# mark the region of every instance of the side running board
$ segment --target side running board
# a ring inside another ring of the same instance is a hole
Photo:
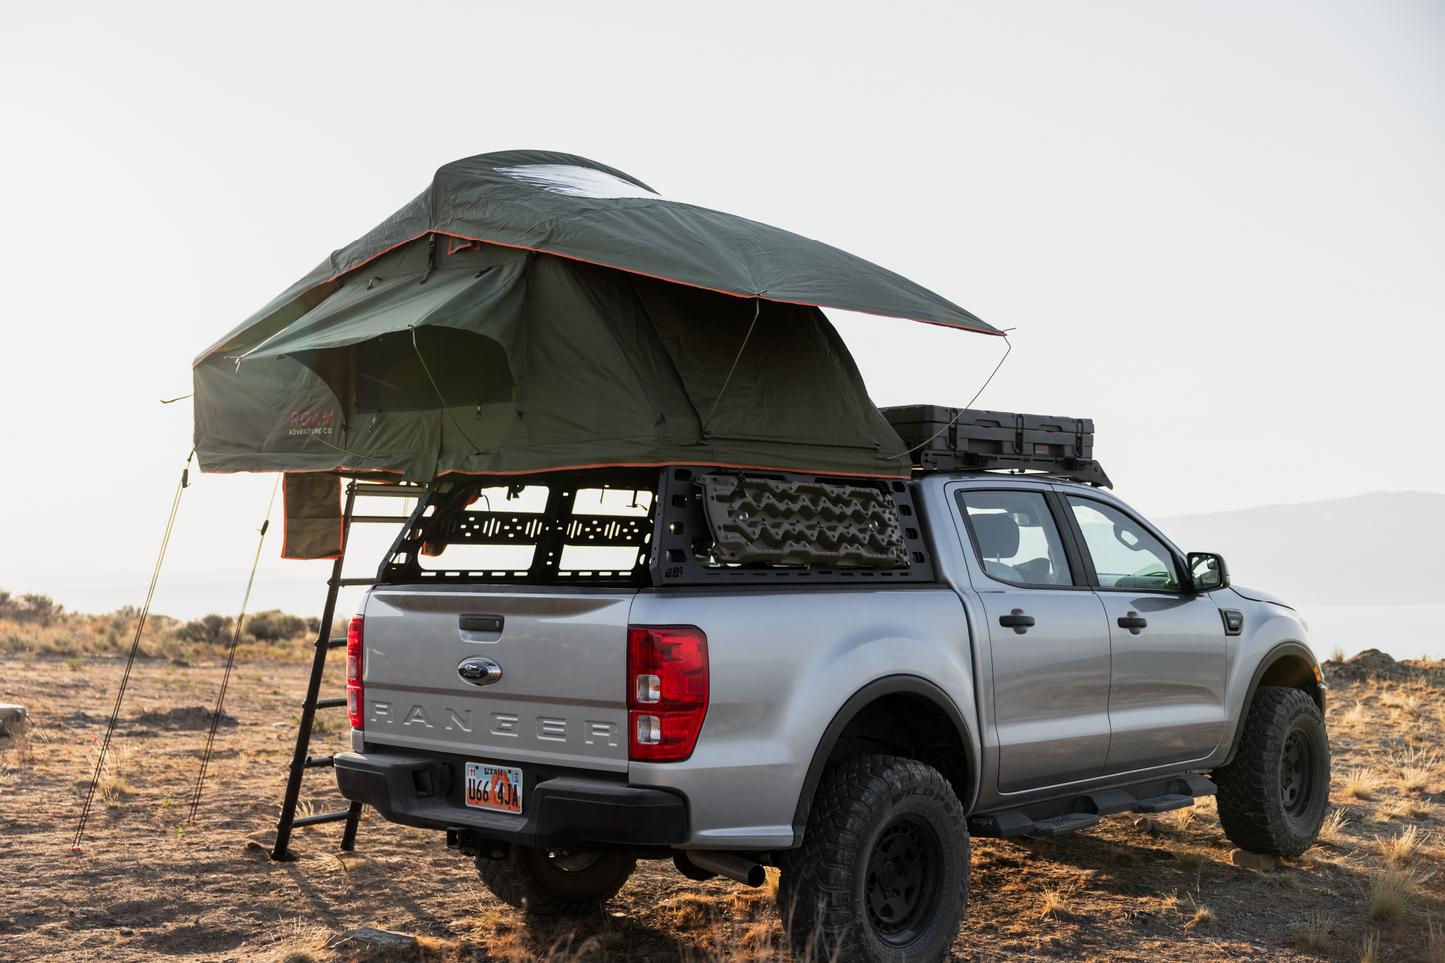
[[[1212,781],[1200,774],[1188,774],[1117,789],[1110,789],[1032,804],[1015,809],[971,815],[968,819],[970,834],[981,837],[1002,838],[1024,835],[1046,836],[1069,832],[1097,825],[1102,816],[1125,812],[1158,813],[1187,807],[1194,804],[1196,797],[1215,795],[1216,788]]]

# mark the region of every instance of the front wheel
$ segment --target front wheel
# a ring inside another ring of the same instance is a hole
[[[803,846],[784,858],[778,896],[779,907],[795,957],[885,963],[930,963],[944,958],[953,944],[966,908],[970,870],[969,841],[962,808],[948,782],[935,770],[917,761],[891,756],[864,756],[845,759],[823,775],[810,812]]]
[[[569,915],[593,911],[617,894],[635,869],[637,860],[620,856],[539,849],[514,845],[503,859],[477,857],[476,864],[480,877],[491,892],[508,905],[541,915]]]
[[[1314,843],[1327,811],[1330,776],[1330,754],[1327,734],[1320,711],[1308,694],[1295,688],[1259,687],[1250,708],[1235,757],[1230,764],[1210,774],[1218,789],[1218,812],[1225,835],[1240,848],[1278,856],[1299,856]]]

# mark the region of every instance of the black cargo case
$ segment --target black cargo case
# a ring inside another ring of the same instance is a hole
[[[1093,457],[1093,419],[945,407],[932,404],[883,408],[882,413],[906,443],[915,467],[925,471],[1002,470],[1045,472],[1104,487],[1113,485]]]

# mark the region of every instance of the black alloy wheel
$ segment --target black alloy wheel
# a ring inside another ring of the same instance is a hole
[[[939,889],[937,871],[943,859],[940,843],[931,827],[918,819],[903,818],[884,829],[872,849],[867,866],[865,888],[867,905],[873,927],[884,942],[905,946],[917,939],[922,925],[930,921],[936,906]]]
[[[1280,800],[1286,813],[1293,819],[1297,819],[1308,810],[1313,795],[1315,779],[1315,758],[1309,740],[1296,729],[1292,729],[1286,738],[1281,754],[1279,777]]]

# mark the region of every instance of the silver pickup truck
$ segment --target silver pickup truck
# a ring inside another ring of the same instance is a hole
[[[781,868],[779,898],[798,948],[821,935],[843,960],[932,960],[947,955],[967,906],[970,837],[1055,834],[1096,825],[1105,814],[1166,812],[1214,793],[1227,836],[1246,850],[1297,856],[1313,843],[1327,807],[1329,752],[1323,717],[1325,690],[1304,622],[1273,595],[1233,586],[1219,555],[1183,552],[1116,496],[1064,476],[932,471],[903,482],[672,466],[536,477],[507,486],[467,479],[435,486],[396,541],[350,630],[348,678],[353,750],[334,759],[341,793],[404,825],[440,830],[501,900],[537,913],[574,912],[613,897],[641,859],[669,859],[692,879],[721,875],[758,886],[768,865]]]

